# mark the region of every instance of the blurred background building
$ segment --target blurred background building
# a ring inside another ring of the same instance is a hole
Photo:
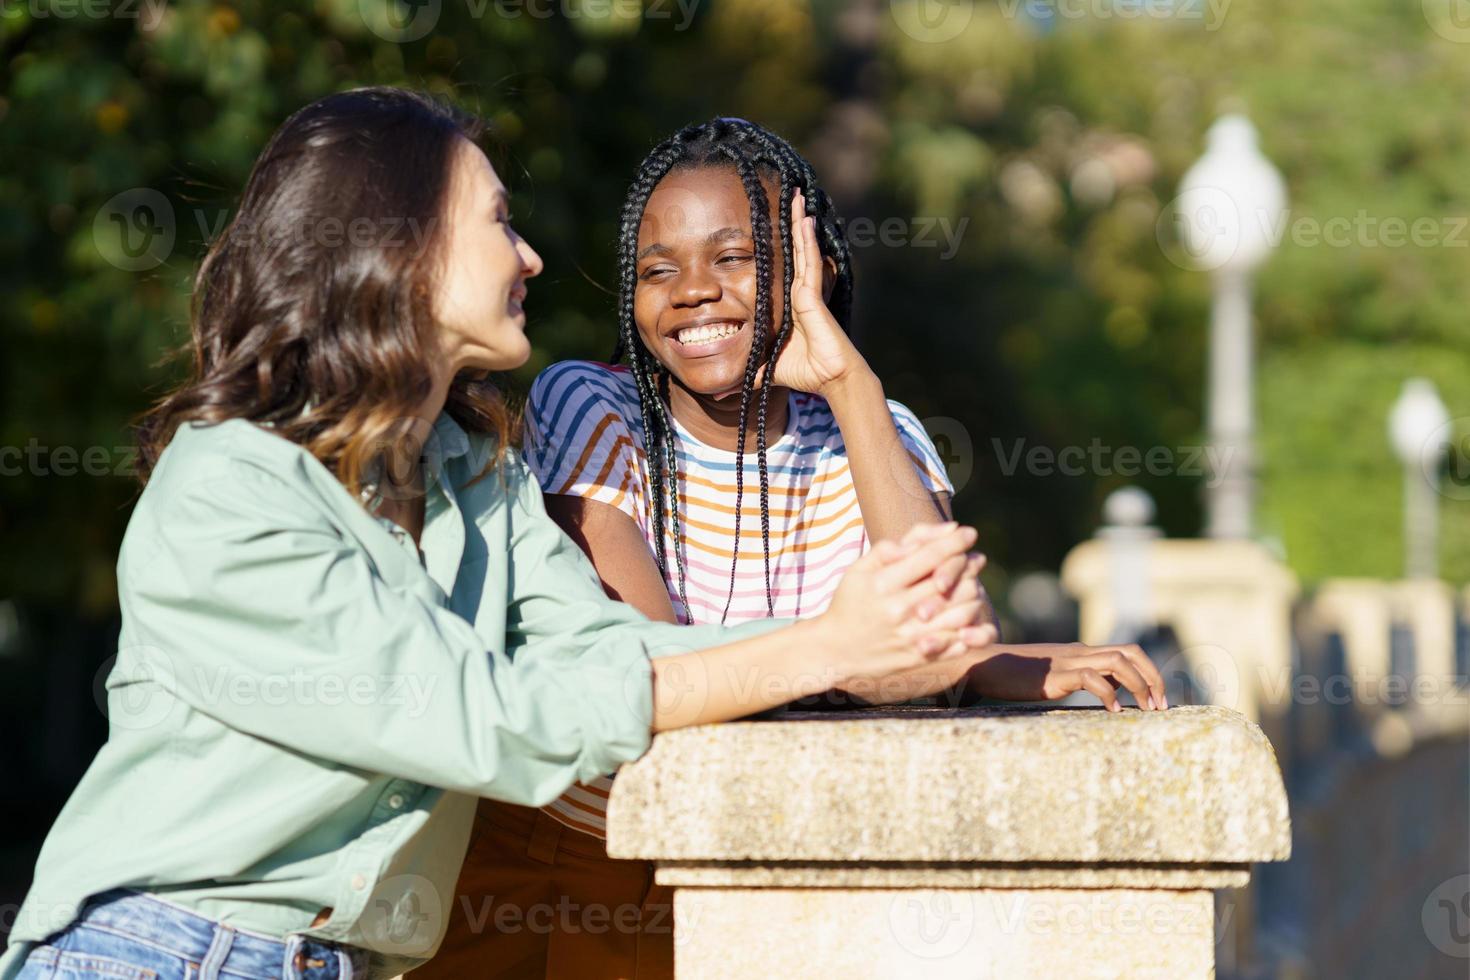
[[[615,220],[625,186],[647,148],[678,125],[724,113],[756,120],[786,135],[809,156],[847,219],[857,263],[856,337],[889,391],[923,417],[952,472],[958,517],[981,528],[990,584],[1014,638],[1143,639],[1175,680],[1181,700],[1215,701],[1248,713],[1270,733],[1292,790],[1298,843],[1291,863],[1263,871],[1230,912],[1217,958],[1222,976],[1466,976],[1470,933],[1465,593],[1470,561],[1470,26],[1459,0],[343,0],[20,1],[0,4],[0,732],[6,833],[0,840],[0,911],[20,900],[44,830],[107,732],[99,698],[117,629],[114,560],[135,491],[127,423],[179,370],[161,355],[186,339],[189,279],[209,239],[223,228],[254,156],[282,118],[314,97],[357,84],[402,83],[441,92],[490,118],[518,226],[548,262],[528,301],[535,359],[505,385],[514,396],[551,360],[610,354]]]

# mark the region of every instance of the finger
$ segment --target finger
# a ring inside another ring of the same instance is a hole
[[[1089,667],[1108,677],[1115,679],[1130,691],[1140,708],[1152,708],[1154,703],[1150,698],[1151,693],[1148,685],[1143,676],[1129,659],[1120,650],[1114,649],[1077,659],[1075,665],[1081,667]]]
[[[958,523],[953,521],[944,523],[923,522],[912,525],[899,540],[905,542],[920,543],[937,537],[943,533],[958,527]]]
[[[1164,679],[1152,659],[1138,644],[1130,644],[1119,648],[1144,678],[1148,685],[1155,708],[1162,710],[1167,707]]]
[[[986,555],[972,552],[966,556],[966,562],[955,584],[948,592],[951,598],[962,593],[958,590],[962,590],[967,599],[971,590],[977,595],[983,593],[984,589],[979,579],[979,574],[988,562]]]
[[[988,622],[979,625],[964,627],[959,632],[960,639],[971,652],[982,649],[996,643],[999,639],[998,628],[993,624]]]
[[[870,548],[859,556],[849,568],[849,572],[864,572],[874,575],[881,569],[906,554],[908,550],[897,542],[890,540],[881,540],[873,543]]]
[[[1074,676],[1070,678],[1074,683],[1068,685],[1070,690],[1084,689],[1098,697],[1108,711],[1116,713],[1123,709],[1118,702],[1113,688],[1101,674],[1094,670],[1086,667],[1066,672]]]
[[[928,621],[928,626],[932,628],[958,631],[975,623],[981,608],[979,599],[960,602],[951,602],[941,607]]]
[[[922,544],[901,558],[887,565],[880,573],[879,589],[884,593],[893,592],[929,577],[936,568],[949,557],[966,552],[978,537],[975,529],[968,527],[957,527]]]
[[[927,662],[931,662],[940,658],[956,641],[956,634],[952,631],[938,631],[925,633],[913,642],[913,649]]]
[[[792,257],[793,267],[793,276],[792,289],[793,295],[804,285],[806,272],[805,235],[805,208],[804,199],[798,187],[793,193],[791,211],[791,225],[794,230],[792,237],[793,253]]]
[[[937,591],[944,596],[949,596],[960,582],[969,562],[967,553],[949,557],[935,570],[934,575]]]
[[[972,615],[964,624],[974,623],[978,619],[980,600],[978,590],[970,589],[967,594],[951,595],[952,590],[936,571],[901,592],[897,599],[903,618],[913,617],[921,622],[929,621],[952,605],[974,603]]]

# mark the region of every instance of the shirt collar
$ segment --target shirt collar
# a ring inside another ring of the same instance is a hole
[[[431,472],[439,473],[449,461],[468,454],[470,447],[468,434],[450,415],[447,410],[442,410],[434,422],[431,435],[424,448],[425,457]]]

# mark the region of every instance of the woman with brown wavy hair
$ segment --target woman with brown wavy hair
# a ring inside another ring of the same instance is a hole
[[[735,718],[835,686],[873,681],[895,672],[931,671],[941,687],[994,632],[980,625],[973,530],[945,524],[876,549],[848,572],[828,612],[800,623],[770,620],[727,629],[656,623],[606,596],[584,554],[546,517],[537,484],[508,443],[506,413],[485,375],[528,358],[523,302],[542,261],[510,225],[505,189],[477,145],[478,124],[419,94],[380,87],[332,95],[292,115],[272,137],[252,170],[234,221],[205,257],[195,289],[192,376],[145,416],[140,427],[144,482],[117,561],[123,628],[108,685],[109,737],[47,837],[29,896],[14,921],[0,979],[103,974],[118,978],[385,977],[423,963],[438,945],[480,796],[536,806],[641,754],[656,730]]]

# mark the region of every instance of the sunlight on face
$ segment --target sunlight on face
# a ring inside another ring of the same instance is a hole
[[[661,180],[648,200],[638,237],[634,317],[643,344],[689,391],[719,398],[739,393],[752,343],[757,291],[754,244],[751,233],[750,204],[740,179],[731,168],[703,167],[672,172]],[[772,241],[772,331],[781,318],[781,257],[778,239]],[[778,184],[764,178],[774,239]]]
[[[445,212],[446,224],[442,269],[434,311],[444,330],[445,352],[455,372],[464,368],[507,370],[520,366],[530,357],[530,345],[525,333],[526,281],[543,271],[540,256],[511,228],[506,190],[483,152],[467,140],[461,140],[456,150]]]

